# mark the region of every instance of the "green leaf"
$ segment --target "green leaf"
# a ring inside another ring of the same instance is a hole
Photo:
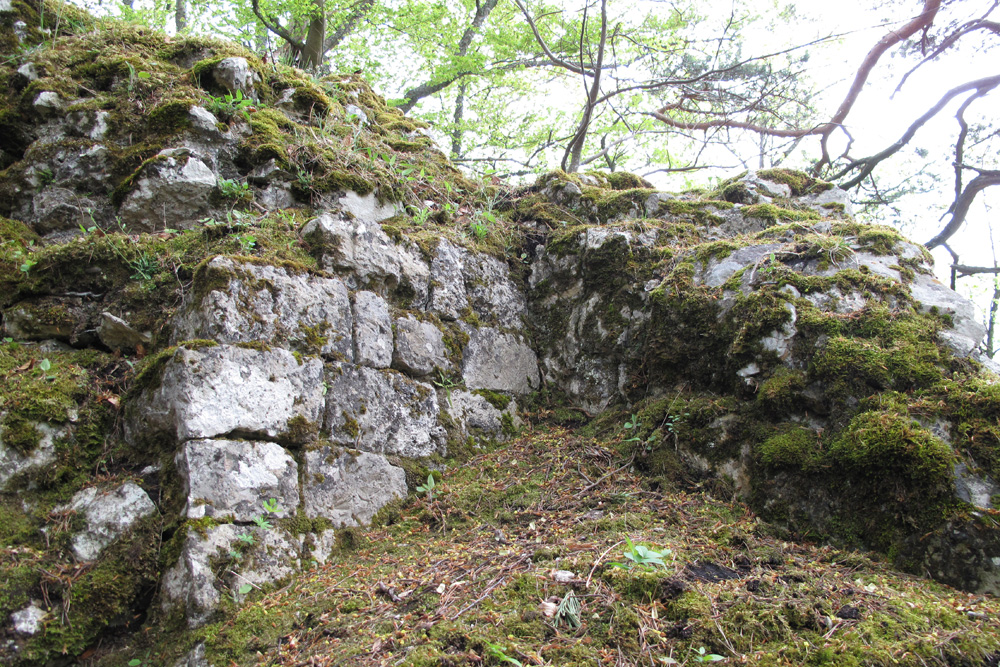
[[[239,594],[241,595],[245,595],[249,593],[252,589],[252,586],[248,584],[243,584],[245,585],[240,586],[238,590]]]
[[[51,361],[47,358],[43,358],[39,364],[40,369],[45,372],[49,371],[51,368]]]

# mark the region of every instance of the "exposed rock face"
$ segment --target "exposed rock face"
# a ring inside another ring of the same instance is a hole
[[[593,416],[609,408],[637,415],[634,465],[656,477],[683,467],[723,478],[763,516],[789,529],[900,555],[901,564],[970,590],[1000,593],[1000,532],[991,522],[1000,475],[996,379],[973,370],[983,329],[971,304],[933,280],[924,251],[888,230],[855,224],[845,193],[800,174],[770,169],[727,181],[706,200],[656,191],[638,177],[550,174],[494,211],[530,238],[522,249],[495,238],[478,245],[462,221],[476,200],[423,202],[435,217],[417,221],[413,205],[441,188],[409,189],[387,164],[360,175],[346,172],[359,150],[292,141],[332,127],[331,136],[405,146],[414,161],[432,161],[443,179],[451,168],[418,133],[380,126],[391,111],[359,93],[356,78],[326,87],[258,75],[261,63],[187,43],[146,54],[160,74],[184,72],[161,90],[115,67],[77,67],[58,73],[42,53],[23,48],[27,62],[0,62],[18,100],[1,127],[0,223],[3,291],[4,353],[22,355],[1,376],[0,488],[24,514],[46,513],[53,484],[72,502],[54,509],[67,523],[61,567],[87,561],[80,574],[118,577],[105,625],[137,614],[160,571],[154,512],[176,530],[154,607],[197,628],[213,619],[223,598],[241,600],[247,586],[269,586],[309,562],[324,562],[338,538],[332,529],[365,525],[388,503],[407,495],[406,474],[456,443],[502,440],[516,429],[528,394],[543,388]],[[28,646],[36,634],[51,639],[36,664],[63,660],[53,652],[58,626],[59,602],[42,604],[40,574],[3,613],[7,635]],[[78,470],[97,470],[113,479],[87,487]],[[260,101],[252,110],[217,99],[224,93]],[[103,626],[74,639],[77,655],[98,638]],[[30,515],[33,550],[47,521]],[[207,664],[197,646],[180,664]],[[143,555],[123,569],[121,553]]]
[[[210,209],[209,197],[217,188],[217,177],[199,156],[189,148],[165,149],[149,162],[146,167],[136,178],[134,188],[126,197],[119,210],[122,220],[132,228],[143,231],[153,231],[171,228],[189,228],[195,225],[197,220],[207,214]]]
[[[70,510],[84,517],[86,524],[84,530],[73,536],[72,547],[75,556],[81,561],[87,562],[97,559],[103,549],[113,541],[128,531],[142,518],[156,512],[156,507],[145,492],[134,483],[127,483],[112,490],[104,491],[96,487],[87,488],[76,494],[68,505],[57,509],[57,512]]]
[[[317,359],[304,359],[301,364],[289,351],[281,349],[263,351],[226,345],[194,350],[180,347],[165,364],[161,385],[147,392],[139,402],[132,433],[138,438],[141,430],[162,433],[178,442],[232,435],[253,436],[302,442],[309,437],[296,424],[318,424],[323,408],[322,363]]]
[[[299,501],[298,482],[298,466],[290,454],[278,444],[267,442],[213,440],[190,440],[182,446],[175,459],[177,470],[184,482],[187,498],[186,517],[193,519],[204,517],[221,518],[229,517],[238,522],[252,522],[255,516],[260,516],[262,499],[276,499],[279,507],[272,513],[280,519],[292,515]]]

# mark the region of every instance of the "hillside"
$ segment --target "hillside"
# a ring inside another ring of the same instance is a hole
[[[784,168],[739,174],[712,189],[668,194],[627,173],[544,174],[528,187],[469,179],[448,162],[420,125],[388,106],[358,75],[316,77],[262,60],[236,45],[199,38],[171,38],[133,25],[94,19],[68,6],[31,0],[0,4],[0,73],[10,84],[0,103],[0,640],[0,663],[16,665],[611,665],[725,663],[764,665],[1000,665],[1000,385],[972,304],[934,280],[928,253],[893,230],[855,222],[845,192]]]

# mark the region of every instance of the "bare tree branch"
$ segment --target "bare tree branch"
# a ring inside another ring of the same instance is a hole
[[[951,219],[937,235],[925,244],[928,249],[932,249],[945,243],[959,230],[964,223],[969,210],[977,195],[983,190],[990,186],[1000,185],[1000,171],[988,170],[974,170],[978,172],[976,177],[970,181],[955,202],[951,214]]]
[[[374,5],[374,0],[360,0],[353,5],[351,13],[338,27],[331,35],[326,38],[323,44],[324,53],[328,52],[340,44],[347,36],[353,32],[358,23],[371,9]]]
[[[304,42],[296,38],[287,30],[280,25],[274,17],[265,17],[262,13],[259,6],[259,0],[252,0],[251,5],[254,13],[264,26],[268,30],[272,32],[288,43],[291,48],[298,54],[304,50],[305,46]]]
[[[578,67],[567,61],[558,58],[551,50],[541,35],[534,20],[521,0],[513,0],[521,11],[529,25],[534,35],[536,41],[542,49],[546,56],[556,65],[577,74],[592,76],[594,72],[589,72],[581,67]]]

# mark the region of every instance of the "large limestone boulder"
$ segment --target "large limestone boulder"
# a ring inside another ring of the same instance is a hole
[[[328,390],[324,424],[332,442],[369,452],[410,457],[420,457],[444,451],[445,430],[438,423],[439,405],[434,386],[413,380],[398,372],[344,364],[333,364],[327,375]]]
[[[323,364],[316,358],[297,358],[289,351],[282,349],[260,350],[227,345],[197,349],[179,348],[164,362],[160,383],[146,390],[133,406],[126,434],[133,440],[155,434],[162,434],[180,443],[188,440],[227,437],[253,437],[291,442],[305,442],[315,437],[323,413]]]
[[[170,228],[183,229],[194,227],[211,209],[210,197],[217,189],[217,177],[196,152],[187,147],[165,149],[145,164],[137,174],[133,176],[132,188],[125,197],[119,209],[120,220],[131,230],[147,232]]]
[[[381,455],[329,446],[324,446],[305,452],[303,483],[304,511],[309,518],[321,517],[330,520],[334,527],[367,525],[378,510],[391,501],[405,496],[407,492],[405,473],[402,468],[392,465]]]
[[[246,262],[227,257],[216,257],[207,261],[196,273],[191,292],[172,324],[172,341],[210,339],[223,343],[243,343],[257,341],[342,360],[353,360],[353,318],[348,290],[340,279],[307,275],[294,268]]]
[[[182,479],[187,500],[185,513],[188,518],[195,519],[203,517],[220,518],[229,517],[236,522],[249,522],[262,514],[262,501],[273,499],[277,501],[277,509],[272,512],[275,517],[282,518],[293,515],[299,502],[298,466],[291,454],[276,443],[266,442],[222,440],[191,440],[182,445],[175,458],[176,470]]]

